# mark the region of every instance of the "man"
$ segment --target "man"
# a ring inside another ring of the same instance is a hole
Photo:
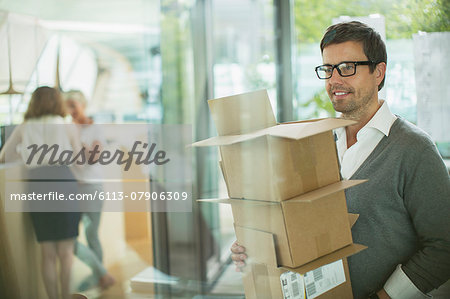
[[[355,120],[357,124],[336,131],[336,142],[343,179],[369,179],[367,183],[346,190],[348,212],[361,214],[352,230],[353,242],[369,246],[366,250],[348,258],[354,298],[429,298],[427,294],[450,279],[450,181],[447,169],[429,136],[418,128],[390,112],[386,102],[378,98],[378,91],[384,86],[387,58],[385,46],[378,33],[360,22],[350,22],[334,25],[328,28],[321,42],[323,64],[315,69],[318,77],[325,80],[326,89],[336,111],[341,112],[343,118]],[[232,258],[239,267],[245,264],[245,248],[235,243],[232,248]]]

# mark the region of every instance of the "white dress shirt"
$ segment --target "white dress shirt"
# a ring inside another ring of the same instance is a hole
[[[16,149],[20,154],[24,162],[28,160],[32,151],[28,146],[35,144],[39,145],[47,144],[49,147],[55,144],[59,146],[61,151],[64,150],[68,150],[73,151],[69,136],[68,135],[69,126],[73,129],[75,128],[73,125],[68,125],[64,118],[58,115],[47,115],[36,118],[30,118],[20,125],[22,140],[21,144],[18,144]],[[38,164],[45,165],[49,165],[49,160],[51,155],[44,155],[43,161]],[[29,165],[30,166],[34,167],[38,166],[37,161],[39,159],[33,159]]]
[[[341,174],[344,179],[349,179],[356,171],[375,148],[384,136],[389,136],[390,129],[397,117],[391,113],[387,104],[384,100],[382,105],[368,123],[364,127],[360,129],[356,136],[357,142],[349,148],[347,150],[347,141],[345,128],[339,128],[335,130],[337,138],[336,144],[341,168]]]
[[[357,142],[347,149],[347,141],[345,128],[339,128],[334,131],[337,138],[336,143],[338,155],[341,167],[341,174],[344,179],[350,179],[351,177],[372,152],[384,136],[389,136],[390,128],[397,118],[396,116],[392,114],[386,102],[382,100],[382,105],[370,120],[357,134]],[[429,296],[424,294],[414,285],[401,268],[401,265],[398,265],[394,272],[386,282],[384,286],[385,290],[392,299],[410,299],[429,298]]]

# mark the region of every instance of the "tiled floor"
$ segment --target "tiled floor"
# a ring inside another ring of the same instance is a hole
[[[240,295],[244,293],[242,281],[242,274],[235,271],[235,267],[234,264],[229,264],[221,276],[211,292],[213,294],[221,294]]]
[[[113,275],[117,283],[110,288],[102,291],[100,288],[95,288],[81,293],[85,295],[90,299],[112,299],[127,298],[127,293],[130,293],[129,279],[150,265],[143,257],[143,255],[139,253],[140,247],[144,252],[144,249],[148,248],[149,244],[137,244],[130,246],[122,244],[124,247],[121,260],[112,264],[107,267],[111,275]],[[90,274],[90,270],[78,260],[75,258],[74,269],[75,269],[73,277],[75,286],[79,284],[83,278]],[[153,297],[144,297],[148,299]]]
[[[142,258],[142,254],[138,254],[135,250],[140,246],[127,247],[123,260],[109,267],[109,272],[116,278],[117,282],[114,286],[107,290],[103,291],[98,288],[87,291],[82,293],[90,299],[139,299],[150,298],[161,299],[172,298],[176,299],[180,298],[199,299],[219,298],[224,299],[233,298],[231,299],[243,298],[243,287],[240,273],[236,272],[233,264],[230,264],[225,270],[209,295],[197,295],[189,290],[193,282],[185,283],[186,290],[180,289],[173,296],[165,295],[154,295],[153,292],[143,293],[133,292],[130,286],[130,279],[143,270],[151,265]],[[75,281],[81,281],[87,275],[89,275],[89,269],[76,260],[75,265],[76,272]],[[146,244],[142,244],[141,248],[146,248]]]

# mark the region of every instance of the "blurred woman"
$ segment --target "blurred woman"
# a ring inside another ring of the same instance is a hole
[[[42,257],[42,276],[49,299],[69,298],[74,241],[78,234],[78,226],[80,218],[80,213],[75,211],[71,212],[49,212],[59,204],[59,202],[47,202],[45,206],[43,202],[30,202],[32,212],[30,213],[36,237],[41,249]],[[65,121],[66,111],[62,97],[59,91],[53,88],[44,86],[36,89],[33,93],[24,117],[24,122],[16,128],[8,139],[0,155],[1,162],[7,158],[9,163],[14,156],[25,162],[29,157],[29,146],[35,144],[51,145],[56,144],[62,150],[77,152],[82,149],[76,130],[71,129],[70,125],[64,125]],[[41,162],[35,164],[27,162],[24,181],[28,183],[25,187],[26,193],[47,194],[57,192],[66,195],[77,192],[77,182],[70,168],[66,165],[50,166],[49,160],[44,158]],[[59,261],[59,276],[56,268]],[[60,292],[58,286],[58,280],[60,285]]]

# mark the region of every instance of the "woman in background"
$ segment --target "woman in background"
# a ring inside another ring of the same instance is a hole
[[[50,299],[64,298],[70,298],[70,285],[73,256],[74,241],[78,234],[78,228],[80,217],[80,212],[48,212],[60,204],[56,202],[48,202],[44,207],[42,202],[32,202],[30,214],[36,237],[41,249],[42,257],[42,275],[47,294]],[[29,157],[28,146],[34,144],[58,145],[60,150],[70,150],[77,152],[82,148],[76,131],[68,125],[64,125],[66,113],[65,106],[59,91],[53,88],[44,86],[36,89],[33,93],[24,117],[24,122],[12,132],[0,154],[0,160],[10,162],[14,156],[25,162]],[[71,170],[67,165],[55,166],[50,166],[47,158],[39,163],[27,163],[25,170],[26,193],[47,194],[51,192],[57,192],[67,196],[71,193],[77,193],[77,182]],[[58,288],[58,279],[60,284],[60,292]],[[59,261],[59,276],[57,271]]]

